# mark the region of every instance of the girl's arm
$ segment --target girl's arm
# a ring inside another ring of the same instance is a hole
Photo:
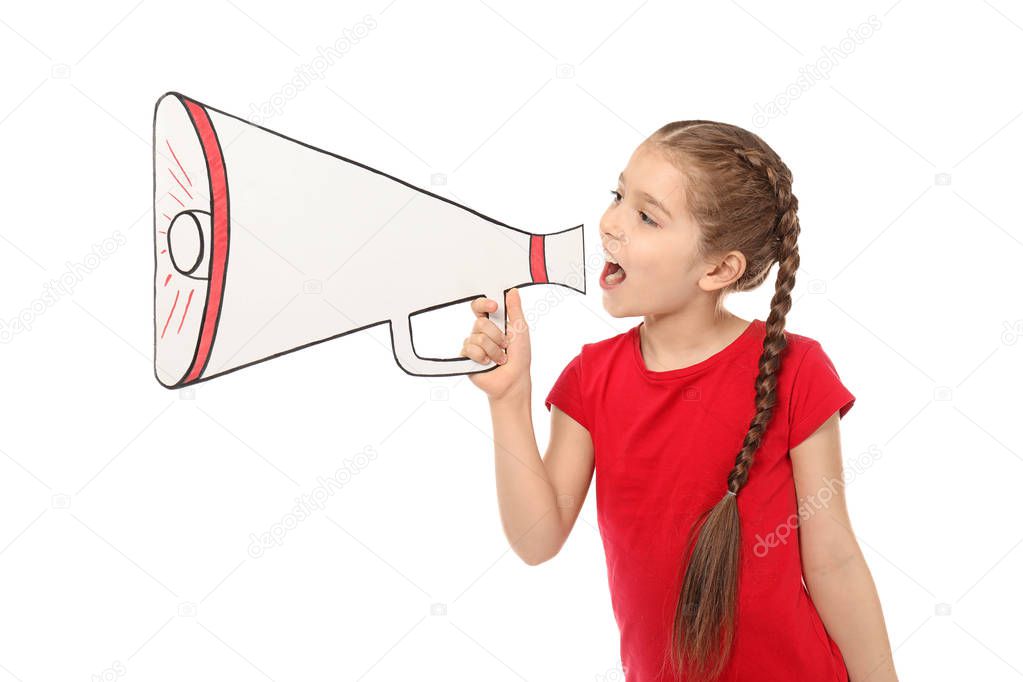
[[[555,405],[551,408],[551,439],[545,456],[541,460],[532,423],[530,397],[528,390],[490,401],[494,436],[496,476],[499,506],[504,531],[513,549],[527,564],[536,565],[554,557],[563,545],[577,518],[590,486],[594,465],[592,441],[587,430]]]
[[[507,332],[502,332],[487,316],[498,308],[496,301],[482,297],[472,301],[471,307],[476,316],[471,333],[464,342],[462,354],[484,364],[494,359],[500,366],[489,371],[470,374],[469,379],[487,394],[492,416],[497,488],[502,525],[513,550],[530,566],[542,563],[557,554],[571,530],[587,495],[594,468],[594,453],[589,431],[553,404],[551,411],[551,438],[545,457],[541,459],[532,422],[529,328],[523,312],[519,293],[516,287],[507,293]]]
[[[889,682],[897,680],[880,601],[869,570],[852,530],[845,503],[839,423],[837,411],[813,434],[790,451],[799,507],[799,533],[804,579],[811,597],[828,632],[841,651],[852,682]]]

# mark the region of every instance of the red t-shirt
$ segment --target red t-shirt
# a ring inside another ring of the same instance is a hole
[[[555,404],[589,431],[594,446],[598,526],[604,545],[612,606],[621,635],[621,659],[627,682],[668,682],[675,679],[663,663],[680,586],[678,575],[687,531],[700,514],[718,502],[726,492],[726,481],[754,413],[755,381],[766,328],[764,321],[755,319],[735,342],[708,358],[688,367],[665,371],[649,371],[641,355],[639,325],[611,338],[583,345],[579,354],[569,362],[550,391],[544,405]],[[840,650],[827,632],[803,582],[799,548],[797,502],[789,450],[809,436],[836,410],[844,417],[855,401],[818,341],[786,331],[788,341],[778,374],[776,407],[745,486],[736,497],[741,523],[741,556],[736,629],[730,663],[719,680],[749,682],[788,680],[847,682],[848,676]]]

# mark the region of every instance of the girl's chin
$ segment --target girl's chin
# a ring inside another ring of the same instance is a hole
[[[632,317],[636,315],[636,313],[632,313],[627,307],[613,300],[613,296],[608,296],[606,291],[604,297],[603,297],[604,309],[611,317],[616,318]]]

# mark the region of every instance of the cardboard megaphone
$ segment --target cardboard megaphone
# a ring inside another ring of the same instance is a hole
[[[181,387],[321,342],[384,323],[389,324],[394,356],[402,370],[416,376],[450,376],[494,369],[497,363],[481,364],[463,356],[448,358],[423,357],[416,352],[412,336],[412,316],[484,296],[496,300],[500,308],[489,316],[503,332],[506,328],[504,293],[514,287],[545,283],[562,285],[585,294],[583,225],[550,234],[534,234],[508,225],[363,164],[308,145],[171,91],[158,99],[154,114],[154,367],[157,380],[169,389]],[[459,329],[459,345],[467,330]]]

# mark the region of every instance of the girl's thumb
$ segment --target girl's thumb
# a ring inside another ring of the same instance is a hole
[[[506,310],[507,310],[507,320],[509,328],[512,334],[517,334],[523,331],[523,313],[518,288],[514,288],[508,291]]]

